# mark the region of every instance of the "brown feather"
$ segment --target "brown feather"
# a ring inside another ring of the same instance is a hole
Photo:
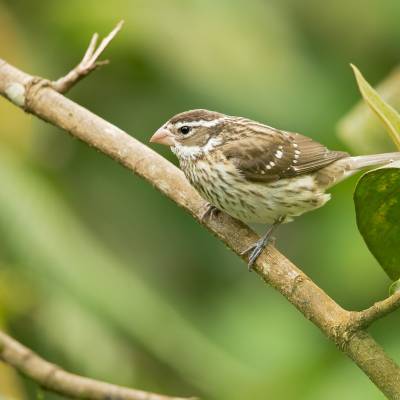
[[[239,118],[232,121],[236,127],[236,134],[232,134],[234,130],[227,125],[224,130],[227,138],[220,148],[227,159],[231,160],[247,180],[257,182],[272,182],[284,178],[288,178],[317,171],[322,168],[341,158],[348,156],[346,152],[331,151],[321,144],[309,138],[299,134],[282,131],[248,120]],[[238,128],[238,124],[243,126],[243,130]]]
[[[168,121],[173,124],[174,124],[178,122],[189,122],[202,120],[207,121],[212,121],[212,120],[224,117],[225,115],[218,112],[215,112],[202,109],[194,109],[196,110],[191,110],[177,114]]]

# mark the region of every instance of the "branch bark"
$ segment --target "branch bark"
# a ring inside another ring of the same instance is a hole
[[[355,314],[355,318],[353,324],[353,328],[364,329],[370,326],[372,323],[396,310],[396,309],[400,307],[400,292],[396,292],[388,298],[381,301],[377,302],[373,305],[367,309],[359,312]]]
[[[206,203],[190,185],[180,170],[146,146],[115,126],[58,93],[48,81],[33,77],[19,70],[0,59],[0,94],[25,110],[54,125],[61,128],[107,155],[150,183],[157,189],[185,210],[236,253],[240,258],[242,252],[257,239],[257,235],[248,227],[239,221],[223,213],[212,219],[201,220]],[[362,312],[347,311],[342,308],[297,267],[272,246],[268,247],[255,263],[254,269],[261,278],[276,289],[306,317],[310,320],[349,357],[353,360],[386,396],[390,399],[400,400],[400,368],[384,351],[364,329],[370,323],[398,307],[398,301],[392,297]]]
[[[19,372],[35,381],[45,389],[53,391],[59,394],[73,398],[89,400],[183,400],[183,398],[171,397],[143,391],[127,388],[79,376],[65,371],[56,365],[50,363],[4,333],[0,331],[0,359],[12,366],[16,368]]]
[[[94,70],[101,66],[109,63],[109,60],[98,61],[98,59],[110,43],[122,28],[124,21],[120,21],[112,31],[103,39],[98,47],[96,47],[99,36],[97,33],[93,35],[84,56],[78,65],[74,68],[65,76],[52,83],[53,88],[60,93],[65,93],[69,90],[80,80]]]

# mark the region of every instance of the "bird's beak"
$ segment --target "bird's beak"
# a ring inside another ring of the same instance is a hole
[[[170,146],[174,146],[175,142],[172,134],[168,130],[164,128],[159,128],[150,139],[151,144],[152,143],[156,143],[165,145]]]

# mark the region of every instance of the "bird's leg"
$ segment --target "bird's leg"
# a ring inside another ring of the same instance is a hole
[[[248,261],[248,268],[250,272],[254,263],[265,248],[268,244],[273,239],[272,235],[279,225],[284,221],[285,217],[278,217],[274,222],[268,229],[264,235],[255,243],[248,248],[244,250],[241,254],[242,255],[250,253]]]
[[[220,211],[218,208],[209,203],[207,203],[205,207],[204,211],[201,216],[200,219],[202,221],[209,217],[212,218],[217,215]]]

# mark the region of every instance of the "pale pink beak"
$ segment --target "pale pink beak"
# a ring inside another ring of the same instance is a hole
[[[172,134],[166,129],[162,127],[163,128],[158,129],[150,139],[151,144],[152,143],[156,143],[165,145],[170,146],[174,146],[175,142]]]

